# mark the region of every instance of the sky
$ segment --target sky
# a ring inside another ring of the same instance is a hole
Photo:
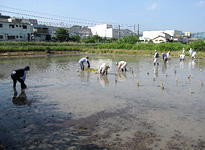
[[[38,19],[38,21],[50,23],[56,22],[56,24],[73,25],[75,24],[88,26],[92,26],[96,24],[103,24],[101,23],[111,24],[115,27],[126,28],[137,31],[137,26],[139,23],[139,29],[140,33],[144,31],[161,30],[179,30],[183,32],[205,32],[205,0],[37,0],[33,1],[23,0],[0,0],[0,13],[3,15],[7,15],[16,17],[33,18]]]

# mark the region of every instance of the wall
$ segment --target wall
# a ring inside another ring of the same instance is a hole
[[[143,38],[146,39],[152,39],[156,38],[159,34],[163,32],[168,34],[173,37],[181,37],[182,35],[182,31],[174,30],[162,30],[160,31],[144,31],[143,34]]]
[[[0,39],[1,41],[12,40],[22,41],[26,41],[30,40],[30,37],[33,32],[33,27],[32,27],[28,24],[19,23],[11,22],[4,22],[0,21]]]

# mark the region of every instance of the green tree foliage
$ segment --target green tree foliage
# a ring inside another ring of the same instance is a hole
[[[94,39],[92,38],[90,37],[92,36],[87,36],[89,37],[83,37],[82,42],[87,43],[94,43]]]
[[[73,35],[70,37],[70,41],[71,41],[79,43],[81,42],[81,37],[78,35]]]
[[[157,50],[162,52],[165,51],[179,51],[183,49],[184,47],[187,50],[189,50],[189,48],[193,48],[194,51],[201,51],[205,52],[205,41],[201,40],[196,41],[189,44],[175,43],[162,43],[156,44],[149,42],[151,43],[140,43],[130,44],[129,42],[125,43],[124,44],[122,39],[119,43],[119,41],[116,43],[110,43],[98,45],[98,48],[103,49],[124,49],[131,50],[129,49],[136,50]]]
[[[67,29],[63,28],[58,28],[55,33],[56,37],[57,40],[61,42],[68,41],[69,39],[69,33]]]
[[[203,40],[200,40],[192,42],[189,44],[190,48],[191,48],[195,51],[201,51],[205,52],[205,41]]]
[[[139,36],[138,35],[136,36],[125,36],[121,39],[118,40],[118,43],[123,43],[134,44],[138,42],[139,40]]]
[[[100,43],[104,41],[103,38],[97,35],[92,36],[84,37],[83,37],[82,41],[86,43]]]
[[[110,39],[108,39],[108,43],[114,43],[118,41],[118,38],[114,38],[114,37]]]
[[[154,44],[154,49],[161,51],[170,51],[168,50],[172,51],[176,51],[184,49],[182,48],[188,49],[188,46],[184,44],[180,43],[161,43],[157,44]]]

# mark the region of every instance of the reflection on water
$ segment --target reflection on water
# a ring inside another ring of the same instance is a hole
[[[155,80],[158,76],[159,71],[158,70],[158,66],[154,66],[153,70],[154,74],[154,77],[153,77]]]
[[[29,101],[27,98],[27,96],[25,90],[27,89],[21,89],[21,93],[18,95],[16,88],[13,88],[14,92],[13,98],[12,101],[15,105],[26,105],[30,106],[32,102],[33,101]]]
[[[184,69],[185,61],[180,61],[180,69]]]
[[[100,82],[103,86],[104,88],[104,86],[109,84],[108,75],[104,75],[100,74]]]
[[[167,63],[163,63],[162,66],[162,73],[166,73],[167,71]]]
[[[195,67],[195,63],[196,65],[195,58],[194,60],[190,60],[189,63],[189,69],[194,69]]]
[[[121,71],[117,73],[118,80],[121,81],[126,81],[127,80],[127,76],[125,71],[123,72],[122,73]]]
[[[204,125],[205,103],[204,99],[205,91],[203,84],[205,80],[204,72],[205,68],[205,60],[193,60],[179,61],[178,58],[173,58],[165,64],[161,60],[159,66],[154,66],[150,57],[120,56],[104,56],[90,55],[90,62],[91,68],[97,69],[104,62],[108,62],[110,67],[107,75],[101,75],[93,71],[80,71],[78,61],[83,55],[66,55],[64,56],[52,55],[38,57],[6,58],[0,58],[0,93],[1,97],[0,102],[0,122],[1,128],[0,133],[0,137],[7,145],[14,144],[27,146],[28,142],[24,137],[32,137],[30,143],[35,143],[40,136],[35,136],[36,132],[46,129],[45,135],[41,134],[43,140],[49,137],[50,141],[42,140],[45,144],[51,144],[51,140],[61,131],[66,131],[76,138],[75,141],[79,140],[78,134],[74,134],[70,129],[85,125],[79,129],[93,131],[89,128],[88,123],[94,124],[100,130],[95,130],[96,136],[102,133],[111,138],[109,141],[115,141],[116,136],[122,139],[124,143],[132,143],[127,139],[136,139],[133,135],[138,136],[134,132],[140,131],[146,134],[149,130],[156,133],[147,136],[156,135],[161,138],[153,149],[167,149],[159,146],[166,145],[166,141],[172,141],[176,135],[177,142],[171,144],[175,145],[179,142],[187,141],[193,145],[197,145],[197,139],[205,139],[205,129]],[[26,83],[28,87],[27,91],[22,91],[18,94],[19,89],[12,89],[12,81],[9,77],[11,70],[28,65],[31,67],[27,75]],[[94,121],[86,118],[101,112],[116,113],[118,117],[109,115],[105,116],[102,120]],[[117,72],[115,62],[122,60],[128,62],[128,72]],[[68,129],[65,123],[65,120],[71,121]],[[81,119],[87,122],[83,123],[76,123]],[[18,122],[19,124],[18,128],[13,128]],[[161,82],[165,86],[162,91]],[[55,123],[57,123],[58,128],[54,128]],[[34,103],[34,99],[40,100]],[[25,122],[18,118],[24,118]],[[47,134],[52,131],[55,134]],[[36,144],[42,145],[40,141]],[[105,134],[110,132],[110,136]],[[104,145],[108,144],[105,141]]]

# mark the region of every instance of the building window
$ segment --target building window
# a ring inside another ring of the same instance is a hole
[[[23,25],[23,29],[27,29],[27,26],[25,25]]]
[[[21,25],[18,26],[21,27]]]
[[[18,27],[18,25],[15,26]]]
[[[14,25],[11,24],[10,23],[9,28],[14,28]]]
[[[0,35],[0,40],[3,40],[3,35]]]
[[[0,24],[0,28],[4,27],[3,26],[3,24]]]
[[[20,38],[23,38],[21,35]]]
[[[18,38],[18,36],[15,37]]]
[[[15,36],[8,36],[8,40],[14,40],[15,38]]]

